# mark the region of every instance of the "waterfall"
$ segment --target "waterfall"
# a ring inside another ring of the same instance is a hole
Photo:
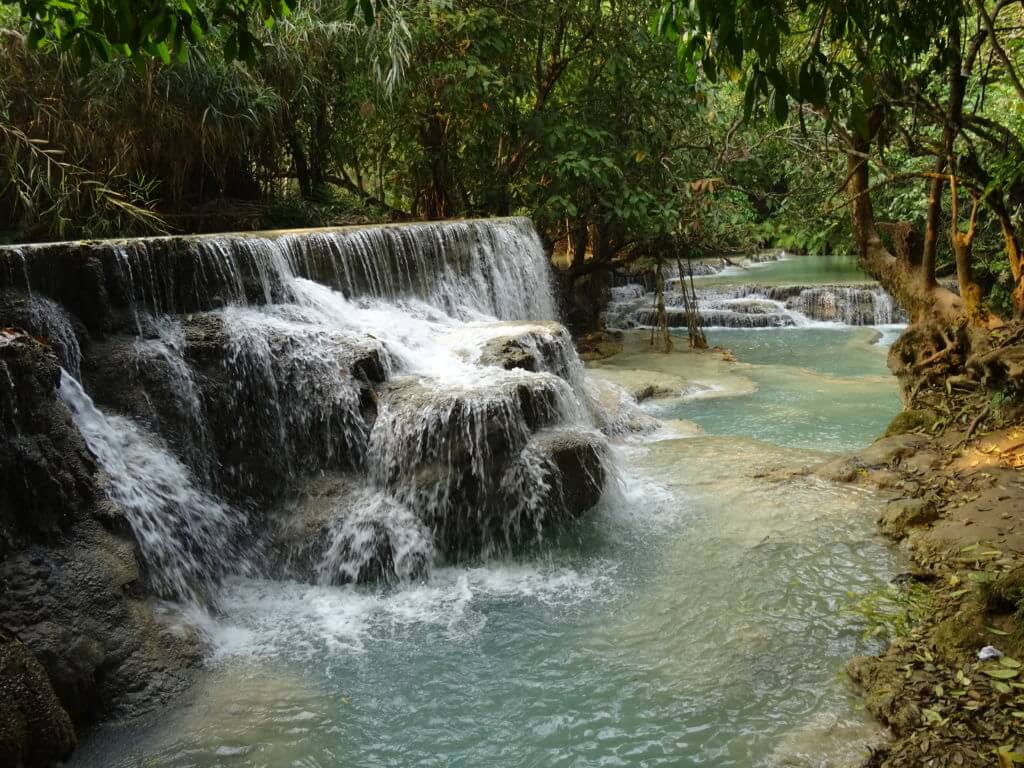
[[[523,218],[501,220],[32,246],[0,250],[0,260],[19,268],[0,271],[0,288],[33,290],[50,338],[60,342],[66,369],[60,393],[105,473],[107,497],[125,512],[153,590],[167,596],[197,601],[248,550],[267,554],[263,572],[329,584],[422,578],[435,559],[503,551],[596,504],[606,478],[604,438],[594,425],[583,369],[568,332],[558,323],[549,264],[533,225]],[[92,336],[79,385],[81,351],[65,306],[79,313]],[[43,265],[68,267],[59,280]]]
[[[906,322],[906,314],[881,287],[874,285],[829,285],[811,286],[795,285],[761,286],[756,283],[702,288],[697,289],[699,323],[703,327],[748,328],[777,328],[809,325],[816,322],[837,323],[848,325],[883,325]],[[614,328],[652,327],[655,323],[653,296],[641,286],[633,284],[612,289],[612,299],[604,314],[605,325]],[[666,293],[667,320],[670,327],[687,327],[687,320],[680,293]]]
[[[239,567],[244,559],[237,543],[238,534],[246,525],[245,516],[197,487],[187,468],[153,436],[127,418],[106,415],[97,408],[78,382],[68,372],[62,372],[59,394],[70,410],[74,421],[107,476],[106,493],[124,513],[137,541],[150,583],[159,594],[168,597],[197,600],[206,596],[209,586],[231,566]]]
[[[294,278],[303,277],[334,289],[347,298],[366,297],[390,300],[421,299],[450,316],[466,320],[481,316],[506,320],[554,320],[557,316],[548,260],[536,231],[526,218],[229,235],[180,236],[91,243],[62,243],[0,248],[0,290],[43,291],[64,305],[80,310],[84,321],[99,323],[115,306],[167,315],[214,309],[227,305],[293,303]]]

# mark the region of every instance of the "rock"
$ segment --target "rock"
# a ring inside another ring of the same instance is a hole
[[[906,679],[904,666],[896,650],[891,650],[883,657],[856,656],[847,664],[847,672],[850,678],[862,688],[866,709],[898,735],[905,733],[916,726],[921,718],[916,696],[906,690],[910,684]]]
[[[206,429],[217,464],[231,469],[219,478],[233,498],[267,500],[281,497],[292,482],[318,469],[345,469],[360,466],[364,460],[369,432],[376,415],[376,399],[372,388],[387,379],[389,362],[381,345],[373,339],[304,323],[300,320],[246,309],[231,317],[221,313],[199,313],[183,320],[183,363],[190,370],[202,409],[201,425]]]
[[[887,504],[878,522],[884,534],[896,539],[901,539],[906,536],[909,528],[924,525],[937,519],[938,515],[935,506],[919,498],[910,498],[893,501]]]
[[[92,479],[95,463],[65,407],[55,395],[61,374],[55,355],[39,342],[23,334],[0,332],[0,474],[5,480],[0,485],[0,561],[11,548],[35,541],[52,540],[77,520],[88,514],[96,498]]]
[[[459,550],[476,551],[490,542],[509,514],[509,494],[521,494],[514,486],[523,479],[518,473],[520,456],[534,432],[559,420],[567,409],[576,407],[573,393],[565,381],[553,375],[516,371],[495,376],[494,382],[461,390],[439,387],[410,377],[391,382],[380,390],[379,414],[369,438],[369,462],[376,485],[417,513],[433,532],[436,542],[447,551]]]
[[[477,361],[484,365],[494,365],[510,370],[517,368],[534,372],[547,371],[566,378],[566,369],[573,345],[567,330],[558,322],[507,322],[495,325],[496,330],[507,330],[507,333],[495,336],[484,343]]]
[[[593,361],[606,359],[622,352],[623,348],[623,334],[619,332],[595,331],[580,337],[576,340],[576,348],[580,358],[585,361]]]
[[[411,511],[381,492],[368,488],[353,476],[334,474],[311,479],[276,518],[276,543],[271,549],[282,558],[278,566],[284,576],[314,583],[335,584],[402,581],[426,577],[434,556],[433,540],[429,530]]]
[[[893,418],[886,430],[885,437],[889,437],[917,431],[930,429],[936,420],[935,415],[928,411],[911,409],[902,411]]]
[[[2,333],[0,337],[0,388],[7,388],[0,400],[0,469],[5,480],[0,486],[0,520],[3,530],[0,552],[0,625],[13,630],[46,672],[62,707],[76,724],[87,723],[105,713],[135,711],[183,688],[186,677],[185,668],[195,660],[192,650],[163,638],[148,605],[132,594],[141,586],[134,544],[122,513],[103,499],[97,466],[55,389],[61,374],[52,351],[25,335]]]
[[[62,705],[76,724],[85,724],[113,714],[139,714],[185,688],[190,678],[188,668],[199,660],[195,638],[178,638],[159,626],[146,599],[132,596],[141,586],[134,542],[115,535],[89,520],[69,531],[60,546],[35,546],[16,552],[0,564],[0,581],[7,586],[0,598],[0,623],[14,630],[46,670]]]
[[[25,645],[12,634],[0,627],[0,765],[29,768],[48,766],[69,756],[75,744],[75,735],[69,716],[58,701],[45,671]]]
[[[601,436],[593,432],[577,428],[555,428],[540,432],[533,438],[532,445],[550,460],[550,485],[544,492],[539,508],[543,510],[543,522],[548,525],[556,521],[578,517],[595,506],[600,501],[607,478],[604,462],[607,454],[607,444]]]
[[[869,467],[879,467],[893,464],[914,455],[918,451],[927,446],[928,442],[925,436],[913,434],[900,434],[878,440],[873,444],[857,454],[857,458],[860,463]]]
[[[907,463],[913,463],[918,458],[925,460],[932,455],[927,452],[928,441],[925,436],[917,434],[901,434],[879,439],[870,446],[851,456],[845,456],[826,462],[814,470],[815,475],[824,479],[835,482],[851,482],[863,478],[872,481],[881,488],[894,481],[894,476],[887,471],[892,467]],[[888,474],[878,474],[882,469]]]
[[[622,387],[609,380],[591,377],[587,381],[587,393],[593,405],[591,410],[594,421],[606,435],[612,436],[628,434],[648,434],[658,429],[661,425],[659,420],[641,410],[633,396]]]

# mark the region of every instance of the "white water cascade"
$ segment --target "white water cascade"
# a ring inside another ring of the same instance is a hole
[[[271,234],[125,241],[89,252],[103,263],[111,301],[124,303],[103,322],[123,324],[129,343],[116,334],[95,345],[76,376],[65,375],[61,394],[110,481],[106,492],[129,520],[153,587],[165,596],[201,600],[220,576],[252,568],[242,552],[267,552],[267,573],[330,584],[424,577],[435,560],[504,550],[595,504],[604,483],[605,440],[593,424],[582,368],[566,329],[558,325],[547,258],[530,222],[509,220]],[[18,252],[28,280],[47,253],[28,247]],[[69,363],[80,353],[68,343]]]
[[[877,285],[788,285],[766,286],[754,284],[697,288],[697,309],[700,326],[707,328],[732,328],[741,329],[799,327],[820,323],[831,323],[853,326],[897,324],[906,321],[906,315],[887,292]],[[652,327],[655,323],[654,295],[639,285],[631,284],[612,289],[611,300],[605,314],[605,323],[612,328]],[[665,297],[668,325],[672,327],[687,327],[687,317],[679,292],[667,291]]]
[[[243,561],[237,535],[245,526],[245,516],[196,486],[186,467],[161,445],[157,437],[146,432],[129,419],[102,414],[72,375],[62,372],[60,396],[70,409],[74,421],[108,478],[107,495],[123,509],[139,547],[151,583],[159,594],[170,598],[195,599],[230,565],[237,569]]]

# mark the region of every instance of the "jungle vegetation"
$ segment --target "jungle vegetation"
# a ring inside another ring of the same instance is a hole
[[[1024,374],[1024,356],[1016,352],[1024,300],[1020,226],[1024,194],[1024,50],[1024,4],[1007,0],[764,0],[567,0],[145,0],[5,0],[0,3],[0,230],[7,241],[470,216],[528,214],[567,263],[570,283],[598,282],[610,264],[643,263],[760,246],[852,252],[922,321],[905,344],[902,374],[908,392],[947,382],[968,388],[1014,385]]]

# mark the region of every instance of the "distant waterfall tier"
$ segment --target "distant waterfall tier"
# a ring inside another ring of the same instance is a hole
[[[221,576],[240,570],[330,584],[425,577],[436,558],[476,557],[533,540],[598,503],[609,472],[609,453],[584,376],[569,334],[557,321],[549,263],[533,225],[526,218],[480,221],[0,248],[0,319],[46,340],[67,371],[60,395],[106,476],[102,494],[132,530],[152,590],[167,597],[201,600]]]
[[[794,285],[765,286],[749,284],[697,289],[697,317],[701,327],[750,328],[776,328],[800,326],[816,323],[833,323],[856,326],[893,324],[906,322],[906,314],[878,284]],[[612,328],[651,327],[657,324],[653,295],[637,284],[612,288],[612,299],[605,314],[605,323]],[[665,294],[667,323],[671,327],[687,327],[688,319],[681,294],[669,287]]]
[[[294,278],[304,277],[336,290],[347,298],[368,297],[390,300],[422,300],[456,318],[467,319],[482,315],[502,319],[554,320],[556,315],[549,264],[532,223],[523,217],[493,220],[305,230],[232,235],[176,236],[116,241],[76,242],[0,247],[0,291],[43,292],[79,317],[90,329],[101,330],[120,309],[146,310],[161,314],[195,312],[235,304],[295,303]]]

